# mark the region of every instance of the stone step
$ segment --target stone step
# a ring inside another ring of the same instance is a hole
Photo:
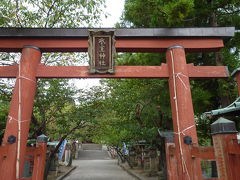
[[[81,147],[82,150],[102,150],[102,144],[87,143],[83,143]]]

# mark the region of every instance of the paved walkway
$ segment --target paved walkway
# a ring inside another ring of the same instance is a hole
[[[92,150],[90,151],[80,151],[80,156],[79,160],[75,160],[73,161],[73,165],[78,167],[68,176],[63,180],[136,180],[135,178],[130,175],[120,167],[117,164],[117,160],[113,160],[109,158],[108,153],[105,151],[98,151]]]

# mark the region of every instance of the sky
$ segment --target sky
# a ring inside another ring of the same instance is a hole
[[[98,26],[101,27],[114,27],[115,23],[117,23],[120,19],[124,6],[124,0],[106,0],[106,6],[105,12],[109,14],[107,18],[106,19],[103,15],[101,25]],[[72,81],[76,84],[76,86],[79,88],[89,88],[93,86],[99,85],[99,79],[76,79]]]
[[[103,23],[102,27],[114,27],[114,24],[119,21],[120,17],[121,17],[124,6],[124,0],[106,0],[106,5],[107,5],[106,9],[105,9],[108,14],[109,12],[109,15],[107,19],[106,20],[103,16],[102,23]]]

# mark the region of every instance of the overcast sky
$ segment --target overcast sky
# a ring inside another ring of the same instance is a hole
[[[103,18],[102,21],[103,24],[102,27],[114,27],[114,24],[119,21],[120,17],[121,17],[124,6],[124,0],[106,0],[106,6],[107,4],[106,11],[108,14],[109,12],[109,15],[107,19]]]
[[[102,20],[102,24],[95,28],[102,27],[114,27],[115,23],[117,23],[121,17],[124,6],[124,0],[106,0],[106,6],[105,12],[109,14],[107,18],[106,19],[103,15]],[[77,87],[82,88],[88,88],[92,86],[99,85],[99,79],[74,79],[73,81]]]

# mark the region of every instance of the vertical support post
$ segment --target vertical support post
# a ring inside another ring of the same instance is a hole
[[[167,172],[167,179],[170,180],[177,180],[179,178],[178,173],[179,175],[178,171],[177,162],[175,154],[175,143],[171,142],[166,142],[165,144],[166,156]]]
[[[232,141],[237,139],[236,135],[237,133],[236,129],[235,124],[234,122],[223,118],[220,118],[212,124],[211,125],[211,129],[212,135],[215,154],[218,172],[218,176],[219,180],[238,180],[240,176],[239,167],[237,167],[238,163],[234,163],[240,161],[240,158],[239,154],[229,154],[228,150],[230,145],[234,145]]]
[[[164,137],[165,145],[166,158],[167,172],[167,179],[170,180],[174,180],[178,179],[178,169],[176,165],[177,164],[177,160],[175,154],[175,145],[173,137],[173,133],[171,132],[166,132]]]
[[[22,171],[24,163],[24,159],[29,130],[30,122],[32,114],[34,99],[36,88],[36,75],[37,67],[40,62],[41,56],[41,52],[37,47],[31,46],[24,46],[22,52],[15,86],[10,106],[9,114],[5,132],[3,140],[2,146],[8,146],[8,152],[3,161],[0,167],[1,177],[0,175],[0,180],[13,180],[21,178]]]
[[[169,72],[169,85],[170,95],[172,114],[174,134],[175,150],[175,155],[177,160],[178,172],[178,180],[195,180],[202,179],[202,176],[200,162],[199,160],[195,169],[193,165],[194,158],[192,159],[189,145],[184,143],[184,136],[190,136],[193,144],[198,144],[194,115],[191,93],[190,85],[187,66],[186,62],[185,51],[183,47],[179,46],[173,46],[168,49],[166,53],[166,58],[168,66]],[[171,173],[176,173],[175,171]]]
[[[44,179],[44,175],[46,159],[47,143],[47,136],[43,135],[39,136],[38,135],[36,147],[40,149],[40,153],[39,154],[35,153],[34,156],[34,167],[33,171],[32,180],[42,180]]]

